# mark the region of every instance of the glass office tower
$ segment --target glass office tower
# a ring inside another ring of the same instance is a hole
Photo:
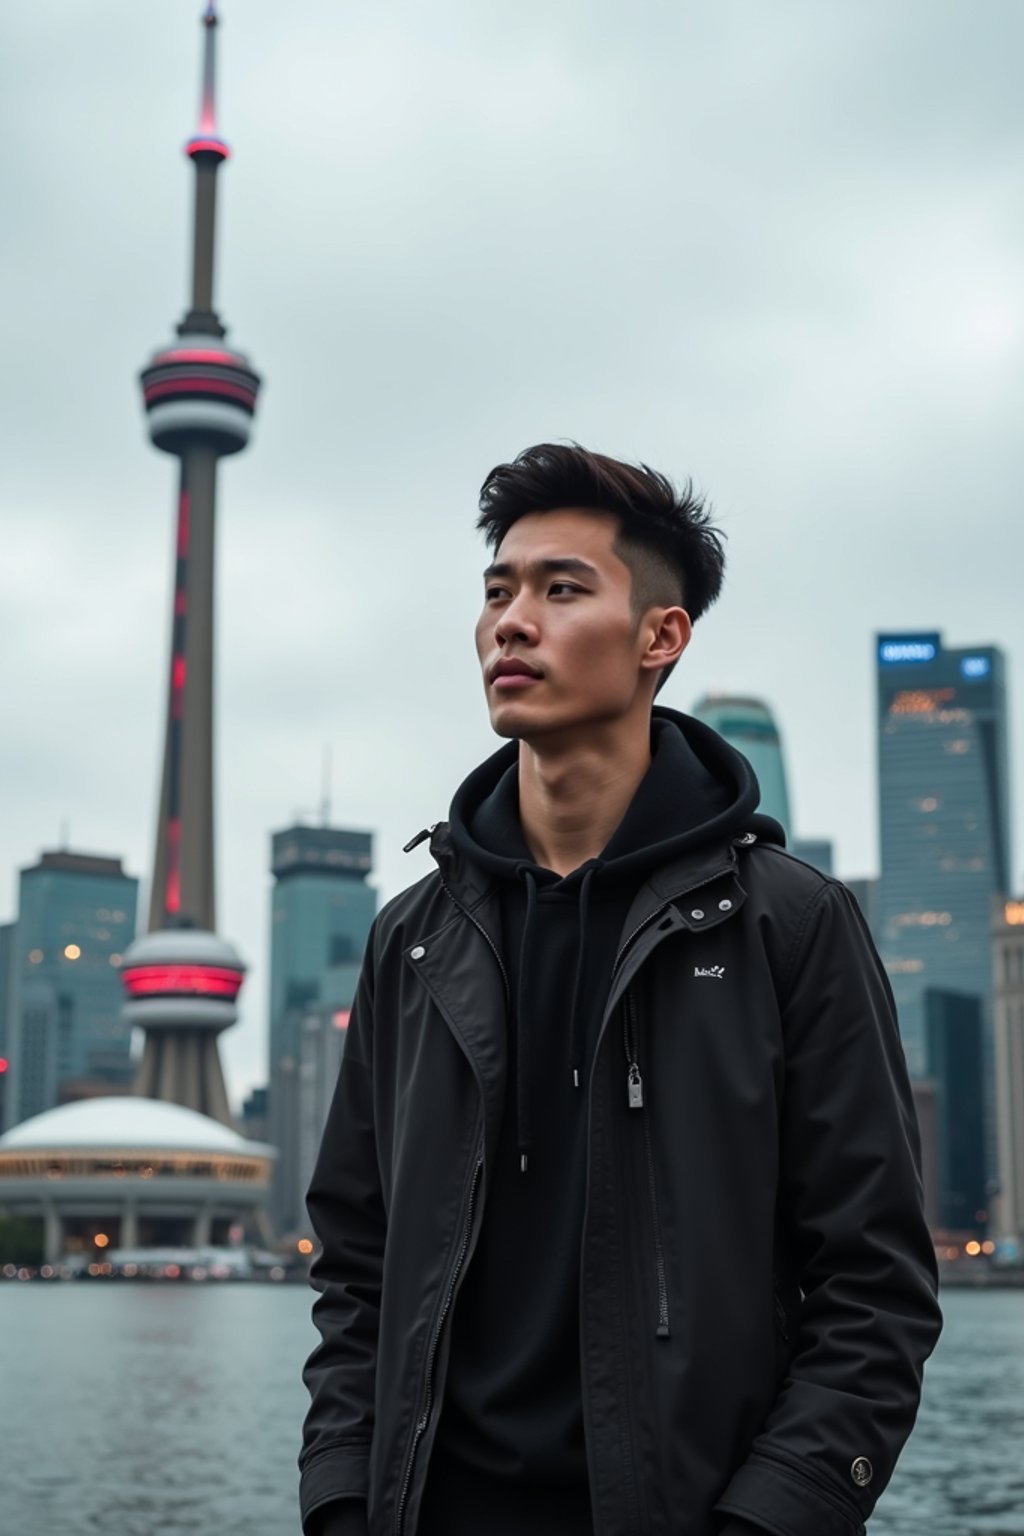
[[[305,1229],[302,1140],[311,1130],[301,1124],[300,1085],[304,1020],[325,1007],[333,1013],[344,1012],[353,1002],[365,945],[376,910],[377,893],[366,883],[372,868],[372,833],[320,826],[295,826],[272,835],[272,870],[275,880],[272,896],[269,1107],[270,1141],[278,1148],[271,1219],[279,1235]]]
[[[876,647],[881,876],[878,899],[879,946],[894,988],[909,1068],[917,1078],[927,1074],[924,993],[930,987],[971,994],[982,999],[986,1163],[990,1179],[995,1176],[996,1148],[991,1000],[992,994],[991,925],[994,899],[1002,897],[1010,886],[1010,828],[1005,661],[997,647],[946,648],[939,632],[878,635]]]
[[[780,734],[768,704],[755,698],[711,694],[701,699],[692,710],[693,716],[715,730],[746,757],[753,767],[761,792],[759,810],[781,822],[789,842],[793,833],[785,767]]]
[[[8,1051],[11,1079],[7,1117],[9,1127],[69,1099],[103,1091],[124,1091],[131,1082],[130,1031],[121,1018],[122,992],[118,968],[123,953],[135,936],[138,881],[124,873],[120,860],[62,851],[43,853],[38,864],[20,872],[19,905],[13,945]]]

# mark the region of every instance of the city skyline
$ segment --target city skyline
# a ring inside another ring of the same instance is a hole
[[[769,701],[784,733],[797,828],[835,838],[840,874],[877,871],[872,658],[875,631],[943,628],[951,646],[993,641],[1008,653],[1012,783],[1024,758],[1019,678],[1024,626],[1015,588],[1024,535],[1014,517],[1022,336],[1020,227],[1012,220],[1023,135],[1011,62],[1024,35],[1020,10],[995,4],[983,36],[970,9],[866,6],[839,18],[803,5],[732,28],[709,5],[647,37],[621,7],[600,6],[600,20],[525,5],[500,28],[463,5],[443,4],[429,23],[403,5],[389,24],[361,9],[341,19],[319,3],[286,20],[267,3],[226,4],[223,90],[235,162],[223,208],[229,318],[268,372],[258,455],[233,465],[221,547],[217,763],[221,928],[251,963],[241,1023],[223,1048],[234,1100],[263,1078],[268,1004],[266,835],[318,801],[322,743],[334,746],[333,822],[374,830],[383,898],[424,872],[426,856],[399,852],[413,832],[444,815],[459,778],[492,747],[470,638],[485,555],[473,532],[476,487],[493,462],[544,436],[569,436],[698,480],[730,536],[726,586],[663,697],[686,709],[704,692],[749,692]],[[4,693],[6,759],[0,772],[0,922],[13,918],[16,871],[64,839],[72,849],[123,856],[130,874],[149,875],[166,640],[160,616],[169,604],[167,513],[131,386],[140,348],[182,298],[189,163],[170,151],[194,116],[196,1],[162,14],[111,4],[85,16],[68,7],[56,52],[51,18],[23,10],[6,21],[21,75],[5,92],[5,110],[39,124],[17,165],[19,218],[7,257],[14,361],[2,386],[13,451],[3,469],[16,555],[0,579],[17,668]],[[609,218],[608,176],[622,203]]]

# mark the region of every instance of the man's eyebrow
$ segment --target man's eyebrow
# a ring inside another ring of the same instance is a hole
[[[579,557],[565,556],[542,559],[528,563],[525,568],[528,574],[547,575],[561,573],[571,573],[586,576],[592,579],[598,578],[599,573],[595,567]],[[484,569],[483,576],[484,581],[498,577],[509,577],[515,574],[516,567],[508,562],[496,562]]]

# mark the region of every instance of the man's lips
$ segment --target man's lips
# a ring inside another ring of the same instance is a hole
[[[494,664],[487,675],[492,686],[503,691],[526,687],[538,681],[542,675],[540,671],[527,662],[512,658],[505,658]]]

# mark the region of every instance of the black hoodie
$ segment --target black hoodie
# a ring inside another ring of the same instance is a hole
[[[519,822],[517,743],[504,747],[468,777],[453,801],[450,827],[459,852],[499,882],[503,933],[495,936],[504,958],[511,995],[505,1111],[477,1248],[454,1313],[446,1397],[430,1468],[419,1529],[421,1536],[565,1536],[590,1536],[592,1529],[582,1414],[578,1345],[581,1226],[586,1172],[586,1082],[626,914],[641,880],[671,857],[754,826],[781,842],[778,825],[754,814],[760,793],[750,764],[711,730],[687,717],[656,708],[652,725],[652,762],[619,826],[601,855],[563,878],[533,862]]]

